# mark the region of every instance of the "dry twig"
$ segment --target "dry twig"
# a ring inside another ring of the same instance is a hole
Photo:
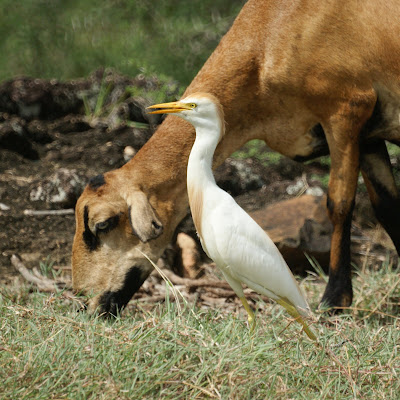
[[[50,279],[40,274],[39,271],[31,271],[27,269],[18,256],[14,254],[11,257],[11,262],[15,269],[21,274],[24,279],[33,284],[37,286],[39,290],[46,292],[54,292],[59,290],[59,287],[56,281]]]
[[[31,271],[27,269],[18,256],[14,254],[11,257],[11,262],[14,267],[21,275],[25,280],[35,285],[39,290],[43,292],[54,293],[60,293],[64,298],[78,302],[79,306],[83,307],[82,301],[77,297],[76,297],[72,291],[72,285],[69,279],[59,279],[55,280],[44,276],[34,267]]]
[[[190,289],[194,288],[203,287],[210,287],[226,289],[231,290],[231,288],[228,283],[223,281],[205,278],[196,279],[188,278],[183,278],[178,276],[171,271],[167,269],[162,269],[162,271],[174,285],[183,285]]]
[[[74,214],[74,209],[70,209],[52,210],[39,210],[25,209],[23,213],[28,216],[51,216],[55,215],[59,216],[66,215],[70,215]]]

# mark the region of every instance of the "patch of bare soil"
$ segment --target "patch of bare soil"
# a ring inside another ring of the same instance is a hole
[[[0,279],[5,280],[12,271],[10,260],[11,254],[18,253],[28,267],[37,266],[39,262],[51,261],[57,266],[70,266],[70,257],[75,224],[73,213],[62,215],[29,215],[26,210],[63,210],[73,208],[77,199],[90,178],[99,174],[121,166],[127,161],[125,149],[128,145],[130,155],[141,148],[151,135],[158,120],[148,120],[143,110],[146,105],[143,98],[131,98],[126,89],[130,87],[140,88],[144,92],[160,89],[161,84],[158,80],[141,78],[129,79],[110,72],[98,71],[87,79],[64,83],[26,78],[18,78],[0,84]],[[115,102],[114,106],[107,111],[108,103],[100,104],[103,112],[93,115],[99,96],[104,87],[108,88],[107,102]],[[128,119],[141,127],[128,126]],[[93,114],[88,113],[87,107],[91,107]]]
[[[40,160],[29,160],[20,155],[8,150],[0,149],[0,185],[0,202],[10,209],[1,211],[0,220],[0,255],[1,277],[10,266],[9,258],[14,253],[18,253],[27,264],[31,266],[49,258],[57,265],[69,265],[72,241],[75,223],[73,214],[61,215],[25,215],[24,210],[41,210],[51,208],[43,201],[31,201],[31,194],[38,186],[61,168],[77,171],[82,177],[82,181],[86,182],[90,177],[123,165],[123,147],[131,144],[131,132],[127,131],[113,134],[96,129],[83,132],[71,132],[60,134],[55,133],[53,142],[39,147],[41,155]]]

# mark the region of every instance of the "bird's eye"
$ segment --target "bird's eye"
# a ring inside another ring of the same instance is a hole
[[[195,103],[191,103],[190,102],[189,107],[193,109],[196,108],[197,105]]]

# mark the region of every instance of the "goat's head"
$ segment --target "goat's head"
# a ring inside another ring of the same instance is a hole
[[[72,259],[72,268],[73,286],[75,290],[89,296],[88,307],[90,311],[98,310],[103,313],[116,314],[118,310],[123,308],[149,275],[152,270],[152,266],[142,253],[155,260],[159,257],[162,250],[170,236],[163,226],[163,217],[168,219],[164,207],[158,203],[154,196],[145,193],[120,170],[116,170],[94,178],[88,184],[77,203],[76,210],[76,229],[73,246]],[[158,205],[159,215],[155,210]]]

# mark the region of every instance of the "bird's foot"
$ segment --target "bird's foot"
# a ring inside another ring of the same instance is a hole
[[[299,313],[295,306],[286,299],[281,298],[281,299],[276,300],[278,304],[282,305],[291,316],[298,322],[303,326],[304,331],[311,340],[316,341],[317,341],[317,337],[315,335],[309,327],[307,323],[302,317]]]
[[[255,316],[254,312],[251,309],[245,297],[240,297],[240,299],[248,315],[248,322],[250,330],[250,334],[253,334],[256,325]]]
[[[248,322],[250,330],[250,335],[252,335],[254,333],[256,325],[256,321],[254,315],[254,313],[252,318],[249,314],[248,318]]]

